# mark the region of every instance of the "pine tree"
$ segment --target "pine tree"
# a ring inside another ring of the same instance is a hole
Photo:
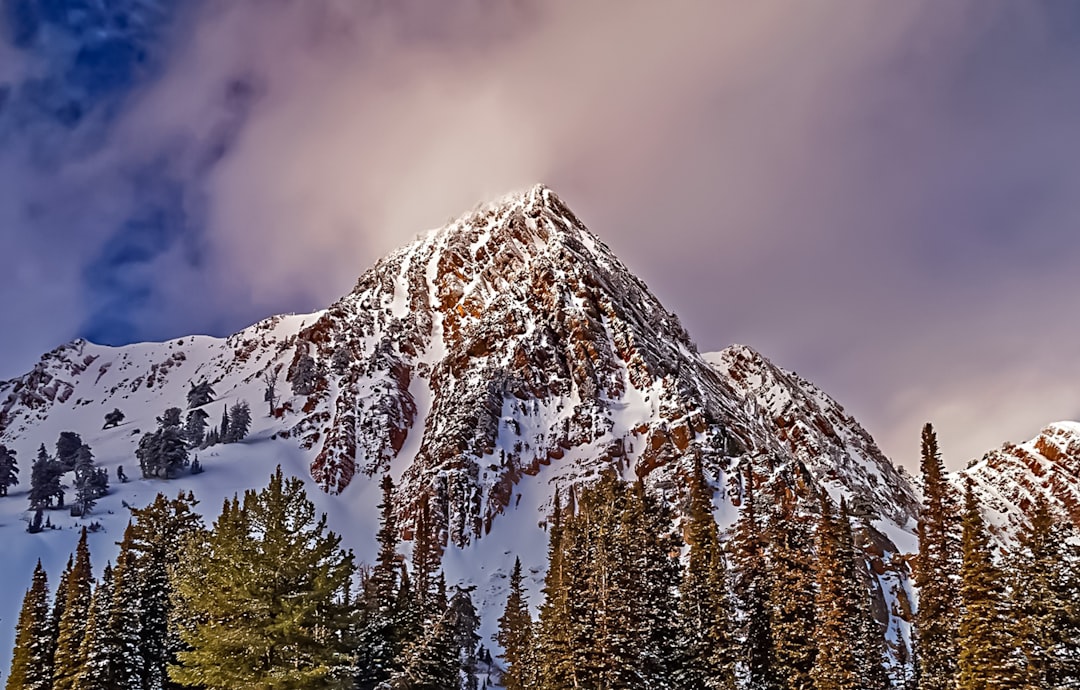
[[[293,369],[291,379],[292,390],[294,395],[303,396],[307,396],[313,394],[317,389],[321,373],[315,359],[309,355],[304,354],[298,359]]]
[[[390,678],[393,672],[400,669],[400,657],[404,642],[402,627],[412,627],[407,620],[409,601],[413,599],[404,575],[399,579],[398,529],[393,502],[394,485],[390,475],[384,475],[381,481],[382,501],[378,506],[380,512],[379,527],[376,538],[379,548],[375,565],[364,581],[359,636],[356,684],[359,690],[371,690]]]
[[[201,447],[205,439],[206,431],[208,424],[209,414],[204,410],[200,408],[190,410],[186,417],[184,436],[191,447]]]
[[[461,690],[477,690],[478,686],[476,676],[478,665],[477,653],[480,637],[477,632],[481,622],[471,597],[472,587],[458,587],[448,604],[448,620],[458,665],[460,679],[459,686]]]
[[[842,501],[839,519],[837,524],[839,553],[844,570],[845,593],[848,601],[847,608],[853,612],[853,617],[849,622],[855,660],[860,690],[889,690],[891,683],[884,664],[884,636],[882,627],[874,616],[871,604],[871,573],[868,569],[863,552],[856,546],[851,518],[846,502]]]
[[[29,501],[31,510],[52,508],[54,500],[59,499],[59,506],[63,508],[63,491],[60,483],[61,471],[57,462],[50,457],[44,445],[41,443],[36,460],[31,467],[31,484],[29,494]]]
[[[572,633],[569,620],[569,578],[565,568],[563,510],[560,491],[556,489],[553,501],[553,510],[549,523],[548,570],[543,591],[545,598],[540,610],[535,669],[529,674],[538,677],[542,690],[562,690],[573,686],[572,670],[575,656],[571,638]]]
[[[243,440],[247,435],[249,431],[251,423],[250,407],[246,401],[242,400],[233,405],[228,414],[228,436],[222,441],[226,443],[235,443]]]
[[[914,564],[914,580],[920,594],[915,624],[919,690],[952,690],[956,681],[957,657],[956,640],[959,599],[956,584],[958,569],[955,531],[957,520],[955,500],[949,487],[932,425],[926,423],[922,432],[922,457],[921,464],[924,498],[918,522],[919,552]]]
[[[960,586],[961,607],[957,641],[958,655],[958,690],[994,690],[1020,687],[1020,676],[1012,642],[1009,636],[1003,574],[994,563],[993,548],[969,479],[965,485],[963,523],[961,581]]]
[[[108,474],[106,470],[95,465],[94,458],[90,447],[84,444],[78,450],[75,455],[75,481],[76,501],[72,509],[73,515],[84,516],[91,512],[95,506],[97,500],[106,494],[108,489]]]
[[[73,690],[80,667],[80,649],[84,640],[91,602],[93,581],[87,537],[87,531],[84,526],[77,546],[73,566],[65,585],[63,610],[58,619],[58,635],[54,661],[54,690]]]
[[[775,647],[770,612],[772,582],[766,558],[766,544],[759,518],[755,492],[756,478],[752,469],[748,467],[743,477],[742,504],[732,541],[732,556],[734,576],[734,590],[739,603],[742,625],[743,651],[742,655],[748,690],[779,690],[784,686],[776,668]]]
[[[438,617],[435,604],[437,595],[436,588],[436,577],[441,565],[441,550],[435,527],[431,522],[428,495],[421,498],[417,512],[413,544],[411,583],[417,609],[423,616],[434,619]]]
[[[223,409],[221,422],[218,431],[217,438],[219,443],[227,443],[230,437],[228,407],[226,404]]]
[[[15,451],[8,448],[0,443],[0,496],[7,496],[10,487],[18,484],[18,469]]]
[[[63,618],[68,599],[68,593],[74,567],[74,555],[70,555],[58,582],[49,619],[49,638],[51,642],[50,663],[50,674],[54,676],[56,653],[61,621]]]
[[[202,380],[199,384],[191,383],[191,387],[187,395],[187,401],[189,409],[201,407],[213,401],[215,393],[210,383]]]
[[[143,436],[135,453],[140,462],[140,466],[144,477],[169,479],[178,476],[189,464],[187,443],[180,421],[181,409],[173,407],[166,410],[162,417],[158,418],[158,429]]]
[[[106,414],[104,418],[104,423],[102,430],[112,427],[116,427],[124,420],[125,416],[123,412],[118,408],[114,408],[112,412]]]
[[[66,431],[61,433],[56,445],[56,460],[62,468],[62,472],[73,470],[75,466],[76,454],[83,445],[81,437],[75,432]]]
[[[177,607],[189,620],[177,630],[187,649],[177,654],[179,664],[169,667],[170,678],[177,683],[215,690],[255,690],[270,687],[282,690],[330,690],[353,687],[353,654],[356,643],[348,634],[355,629],[354,612],[349,596],[354,567],[351,554],[340,549],[340,536],[327,530],[325,514],[318,519],[299,479],[285,478],[279,466],[266,489],[246,492],[242,508],[234,501],[205,536],[189,539],[184,554],[186,565],[176,570],[172,584],[181,603]]]
[[[50,632],[47,577],[39,559],[33,573],[32,584],[24,598],[18,621],[14,650],[6,690],[51,690],[52,680],[53,639]]]
[[[507,662],[507,669],[503,679],[506,690],[527,690],[529,677],[528,667],[531,662],[529,656],[532,643],[532,620],[525,598],[520,558],[516,558],[510,577],[509,592],[504,612],[498,621],[498,632],[495,639],[503,649],[502,658]]]
[[[817,584],[816,617],[817,625],[816,638],[817,652],[811,674],[816,690],[860,690],[854,642],[858,630],[852,624],[857,620],[858,610],[852,606],[848,576],[850,556],[841,545],[840,532],[832,503],[824,492],[820,500],[820,515],[816,532],[816,578]]]
[[[141,653],[143,609],[142,580],[136,555],[132,548],[134,526],[129,523],[120,546],[120,552],[114,574],[112,598],[102,654],[104,664],[107,668],[110,687],[138,690],[146,690],[143,685],[143,670],[146,665]]]
[[[700,458],[695,458],[689,488],[689,512],[685,525],[686,542],[689,547],[686,567],[681,586],[680,609],[682,627],[680,645],[683,652],[678,671],[680,688],[715,690],[735,688],[734,666],[735,662],[734,642],[731,629],[731,614],[725,575],[726,567],[713,514],[712,493],[707,483]]]
[[[1022,687],[1026,690],[1041,688],[1080,688],[1080,552],[1076,545],[1078,537],[1077,530],[1067,521],[1058,519],[1045,499],[1040,496],[1036,498],[1030,518],[1017,537],[1017,547],[1009,563],[1011,635],[1023,658],[1024,674]]]
[[[817,652],[814,596],[815,580],[811,543],[812,539],[806,517],[800,513],[796,504],[794,489],[778,483],[774,488],[775,501],[767,527],[769,546],[768,557],[769,577],[771,581],[769,611],[777,674],[789,688],[810,688],[813,684],[810,672],[814,665]]]
[[[180,645],[170,624],[173,611],[173,591],[168,572],[179,565],[181,545],[202,530],[202,520],[194,510],[197,503],[190,492],[170,501],[159,493],[152,503],[141,509],[132,509],[133,520],[123,547],[128,551],[139,572],[139,656],[141,663],[140,672],[144,690],[159,690],[178,686],[169,682],[167,672],[168,665],[175,664]]]
[[[111,564],[107,564],[101,581],[94,589],[84,637],[78,655],[78,671],[73,686],[74,690],[110,690],[114,687],[110,681],[110,671],[106,646],[113,591],[113,573]]]
[[[424,635],[407,649],[402,670],[396,673],[389,683],[391,690],[459,690],[459,666],[448,611],[444,608],[442,614],[434,623],[426,629]]]

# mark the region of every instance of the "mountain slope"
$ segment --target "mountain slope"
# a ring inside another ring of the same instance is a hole
[[[449,579],[473,582],[490,629],[515,555],[521,556],[536,594],[544,570],[544,523],[555,487],[588,480],[610,465],[627,478],[639,477],[677,506],[683,501],[683,478],[694,457],[700,457],[716,488],[716,514],[723,527],[734,521],[741,499],[741,468],[750,465],[766,480],[801,486],[808,497],[823,489],[861,509],[875,530],[865,547],[879,580],[879,614],[895,641],[907,633],[902,620],[910,592],[905,565],[892,556],[911,550],[915,494],[908,477],[890,464],[863,429],[823,392],[745,347],[702,358],[680,323],[549,188],[539,186],[484,205],[381,260],[361,277],[353,290],[322,312],[269,318],[226,339],[198,336],[110,349],[79,340],[48,353],[28,375],[0,384],[0,441],[18,450],[24,484],[0,503],[0,528],[21,546],[12,574],[29,573],[34,555],[45,551],[51,564],[71,547],[55,534],[21,535],[28,467],[39,444],[53,445],[62,430],[78,431],[113,475],[120,464],[135,478],[137,439],[168,406],[186,407],[186,393],[195,382],[210,381],[218,399],[205,407],[213,425],[229,403],[250,401],[257,418],[250,440],[201,452],[205,474],[171,482],[137,480],[113,488],[96,515],[115,541],[124,524],[122,500],[138,506],[158,492],[192,487],[210,514],[230,492],[261,484],[275,462],[306,478],[320,505],[363,561],[373,557],[378,478],[388,471],[398,483],[396,506],[407,532],[418,502],[428,500],[446,541]],[[101,430],[104,415],[117,407],[128,417],[117,429]],[[277,392],[273,407],[261,404],[268,381]],[[13,600],[6,597],[0,617],[12,621]],[[54,521],[66,527],[78,521],[53,512]]]

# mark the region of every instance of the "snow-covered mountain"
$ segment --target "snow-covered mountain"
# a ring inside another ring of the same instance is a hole
[[[307,480],[311,494],[361,560],[372,560],[379,478],[388,471],[398,484],[397,507],[406,528],[418,502],[428,500],[447,540],[445,564],[450,580],[474,583],[489,635],[505,594],[505,579],[516,555],[529,571],[536,606],[545,564],[545,520],[556,487],[587,481],[609,465],[628,478],[640,477],[678,506],[683,499],[684,477],[694,458],[700,457],[715,485],[716,516],[725,527],[735,519],[741,499],[741,468],[749,465],[765,480],[822,489],[849,502],[874,527],[863,544],[879,583],[878,612],[894,642],[906,636],[911,593],[904,554],[913,551],[917,493],[909,476],[891,463],[857,422],[821,390],[744,346],[702,356],[678,321],[550,189],[539,186],[482,206],[383,259],[364,274],[349,294],[315,314],[271,317],[225,339],[198,336],[112,348],[77,340],[45,355],[31,373],[0,385],[0,441],[18,452],[22,483],[0,502],[0,529],[6,548],[7,595],[0,599],[0,663],[9,652],[18,597],[38,556],[56,573],[74,544],[76,519],[55,511],[49,517],[64,530],[26,534],[28,469],[40,443],[52,448],[61,430],[79,432],[111,475],[122,464],[133,481],[115,486],[91,517],[106,528],[92,538],[97,569],[111,556],[127,518],[122,504],[140,505],[159,492],[193,489],[211,519],[225,496],[263,483],[276,463]],[[199,452],[205,473],[169,481],[139,479],[134,453],[139,439],[167,407],[184,407],[192,383],[212,383],[217,399],[205,406],[212,424],[237,400],[249,400],[257,418],[248,440]],[[127,416],[117,428],[102,429],[104,416],[117,407]],[[273,407],[262,401],[269,381],[277,392]]]

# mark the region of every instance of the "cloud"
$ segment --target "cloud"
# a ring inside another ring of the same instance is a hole
[[[165,337],[193,330],[223,333],[276,311],[319,308],[341,294],[381,255],[482,200],[541,180],[551,184],[684,321],[704,350],[744,341],[819,384],[846,404],[899,460],[911,466],[922,421],[935,418],[954,466],[1005,440],[1028,437],[1046,422],[1080,412],[1080,400],[1061,382],[1076,378],[1076,325],[1067,316],[1080,276],[1072,267],[1080,256],[1077,117],[1078,13],[1061,3],[954,2],[871,2],[555,3],[466,0],[447,2],[241,1],[201,4],[170,43],[165,71],[133,92],[112,128],[108,145],[67,189],[107,190],[116,207],[94,214],[94,231],[48,291],[21,284],[29,309],[71,303],[27,342],[56,339],[85,313],[120,313],[131,337]],[[148,197],[176,224],[149,259],[122,264],[112,259],[139,244],[130,222],[146,217]],[[34,266],[51,260],[48,250],[10,246]],[[18,187],[20,201],[53,183],[42,178]],[[132,177],[159,180],[147,194]],[[74,299],[89,282],[90,299]]]

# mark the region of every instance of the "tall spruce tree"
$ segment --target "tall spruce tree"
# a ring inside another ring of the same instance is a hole
[[[96,501],[107,493],[108,487],[108,471],[96,466],[92,452],[89,446],[84,444],[75,452],[75,489],[76,499],[72,509],[73,515],[84,516],[90,513],[96,505]]]
[[[1013,640],[1010,639],[1003,574],[995,564],[992,544],[969,478],[965,486],[964,498],[961,577],[960,588],[961,607],[957,641],[958,653],[958,690],[992,690],[1016,688],[1020,686],[1019,665]]]
[[[194,510],[197,502],[190,492],[171,500],[159,493],[147,507],[132,510],[133,521],[122,547],[131,553],[139,573],[139,630],[139,655],[143,690],[161,690],[179,687],[168,679],[168,666],[176,663],[176,653],[182,648],[169,622],[173,614],[174,591],[168,573],[179,565],[181,545],[202,530],[202,519]]]
[[[741,656],[748,690],[781,690],[784,686],[776,666],[775,646],[770,613],[772,581],[769,575],[763,526],[759,518],[756,496],[756,477],[751,466],[742,473],[742,504],[731,543],[735,593],[738,601],[741,624],[742,650]]]
[[[719,531],[713,515],[712,493],[705,478],[700,458],[695,458],[689,482],[689,513],[685,522],[685,539],[689,548],[685,572],[681,586],[680,611],[682,627],[680,643],[682,654],[677,670],[678,686],[687,689],[729,690],[735,687],[735,660],[734,641],[731,629],[731,611],[727,593],[726,566],[719,539]]]
[[[341,549],[339,536],[327,530],[325,514],[318,518],[300,479],[285,478],[279,466],[265,490],[246,492],[242,507],[236,502],[226,508],[212,529],[201,538],[188,539],[184,556],[188,565],[175,571],[173,583],[182,611],[192,619],[177,631],[187,649],[177,654],[179,664],[169,667],[170,678],[177,683],[213,690],[261,690],[268,687],[284,690],[335,690],[353,687],[354,611],[349,594],[355,569],[352,554]]]
[[[1076,546],[1080,536],[1071,523],[1056,516],[1047,501],[1040,496],[1036,498],[1029,521],[1017,535],[1017,546],[1009,561],[1011,636],[1023,656],[1023,690],[1035,690],[1039,688],[1080,688],[1080,549]]]
[[[771,582],[769,608],[777,674],[788,688],[810,688],[813,684],[811,673],[817,655],[815,609],[815,576],[813,563],[812,536],[807,517],[799,511],[796,498],[796,488],[777,481],[773,488],[774,501],[767,525],[769,578]]]
[[[413,599],[404,574],[400,575],[399,536],[396,516],[394,510],[394,483],[388,474],[381,479],[382,502],[378,505],[380,516],[376,540],[379,546],[375,563],[364,582],[360,614],[356,685],[359,690],[371,690],[390,679],[393,673],[401,668],[401,655],[404,645],[403,628],[410,628],[408,611],[409,603]]]
[[[142,655],[142,626],[143,616],[142,579],[137,556],[132,547],[134,527],[130,522],[124,533],[114,574],[112,596],[102,652],[103,662],[107,669],[107,677],[113,688],[131,688],[137,690],[145,690],[143,684],[145,661]]]
[[[69,573],[63,595],[65,600],[63,610],[59,618],[57,644],[54,659],[54,690],[73,690],[77,676],[80,670],[80,651],[85,635],[91,605],[93,581],[87,537],[87,531],[84,526],[77,546],[72,569]]]
[[[30,492],[28,497],[31,510],[46,509],[53,507],[56,501],[63,508],[64,496],[60,481],[62,471],[59,465],[48,453],[45,446],[41,443],[36,459],[31,468]]]
[[[919,551],[914,563],[914,579],[919,595],[915,624],[919,690],[953,690],[957,672],[957,653],[956,642],[959,600],[957,587],[958,565],[956,538],[957,516],[956,501],[947,481],[933,426],[927,423],[922,430],[922,452],[921,465],[923,497],[918,524]]]
[[[78,672],[74,684],[74,690],[113,690],[107,645],[109,638],[109,623],[113,592],[113,572],[111,564],[107,564],[102,579],[94,589],[86,630],[79,652]]]
[[[560,492],[557,487],[553,500],[553,511],[548,521],[549,529],[548,568],[543,589],[544,599],[540,611],[534,668],[527,670],[525,675],[535,677],[541,690],[559,690],[574,687],[572,674],[574,651],[572,644],[569,614],[570,603],[568,586],[570,579],[566,571],[564,553],[565,546],[564,539],[565,534],[564,515]]]
[[[848,602],[847,607],[854,613],[849,634],[853,637],[853,652],[861,690],[889,690],[891,683],[885,666],[883,626],[875,619],[871,603],[871,575],[862,550],[856,546],[852,519],[846,502],[842,501],[837,525],[839,553],[844,570],[845,594]],[[865,524],[862,529],[869,530]]]
[[[471,596],[472,587],[459,587],[458,587],[448,602],[448,622],[450,626],[453,644],[458,662],[459,686],[461,690],[477,690],[478,648],[480,637],[477,631],[480,626],[480,619]]]
[[[39,559],[33,573],[32,583],[24,598],[17,625],[16,638],[10,670],[5,690],[52,690],[52,666],[54,646],[50,629],[47,576]]]
[[[247,435],[249,431],[251,423],[251,416],[249,404],[244,399],[236,403],[229,409],[228,418],[228,433],[221,441],[225,443],[235,443],[243,440]]]
[[[529,666],[533,661],[530,655],[533,639],[531,617],[525,596],[520,558],[516,558],[510,577],[508,599],[502,615],[498,620],[498,630],[496,640],[503,650],[502,658],[507,662],[507,668],[502,681],[507,690],[526,690],[530,679]]]
[[[0,496],[7,496],[10,487],[18,484],[18,469],[15,451],[6,447],[6,446],[0,443]]]
[[[431,622],[440,615],[437,608],[437,575],[441,565],[441,550],[437,533],[430,517],[429,499],[426,495],[421,498],[417,511],[413,543],[411,586],[416,608],[420,613],[422,622]]]
[[[846,552],[841,543],[840,527],[836,518],[833,503],[823,491],[820,501],[820,515],[815,534],[816,550],[815,559],[817,592],[815,616],[817,625],[816,638],[817,653],[810,673],[815,690],[860,690],[855,643],[858,630],[854,624],[858,618],[858,609],[854,608],[850,595],[851,585],[849,578],[851,554]]]

